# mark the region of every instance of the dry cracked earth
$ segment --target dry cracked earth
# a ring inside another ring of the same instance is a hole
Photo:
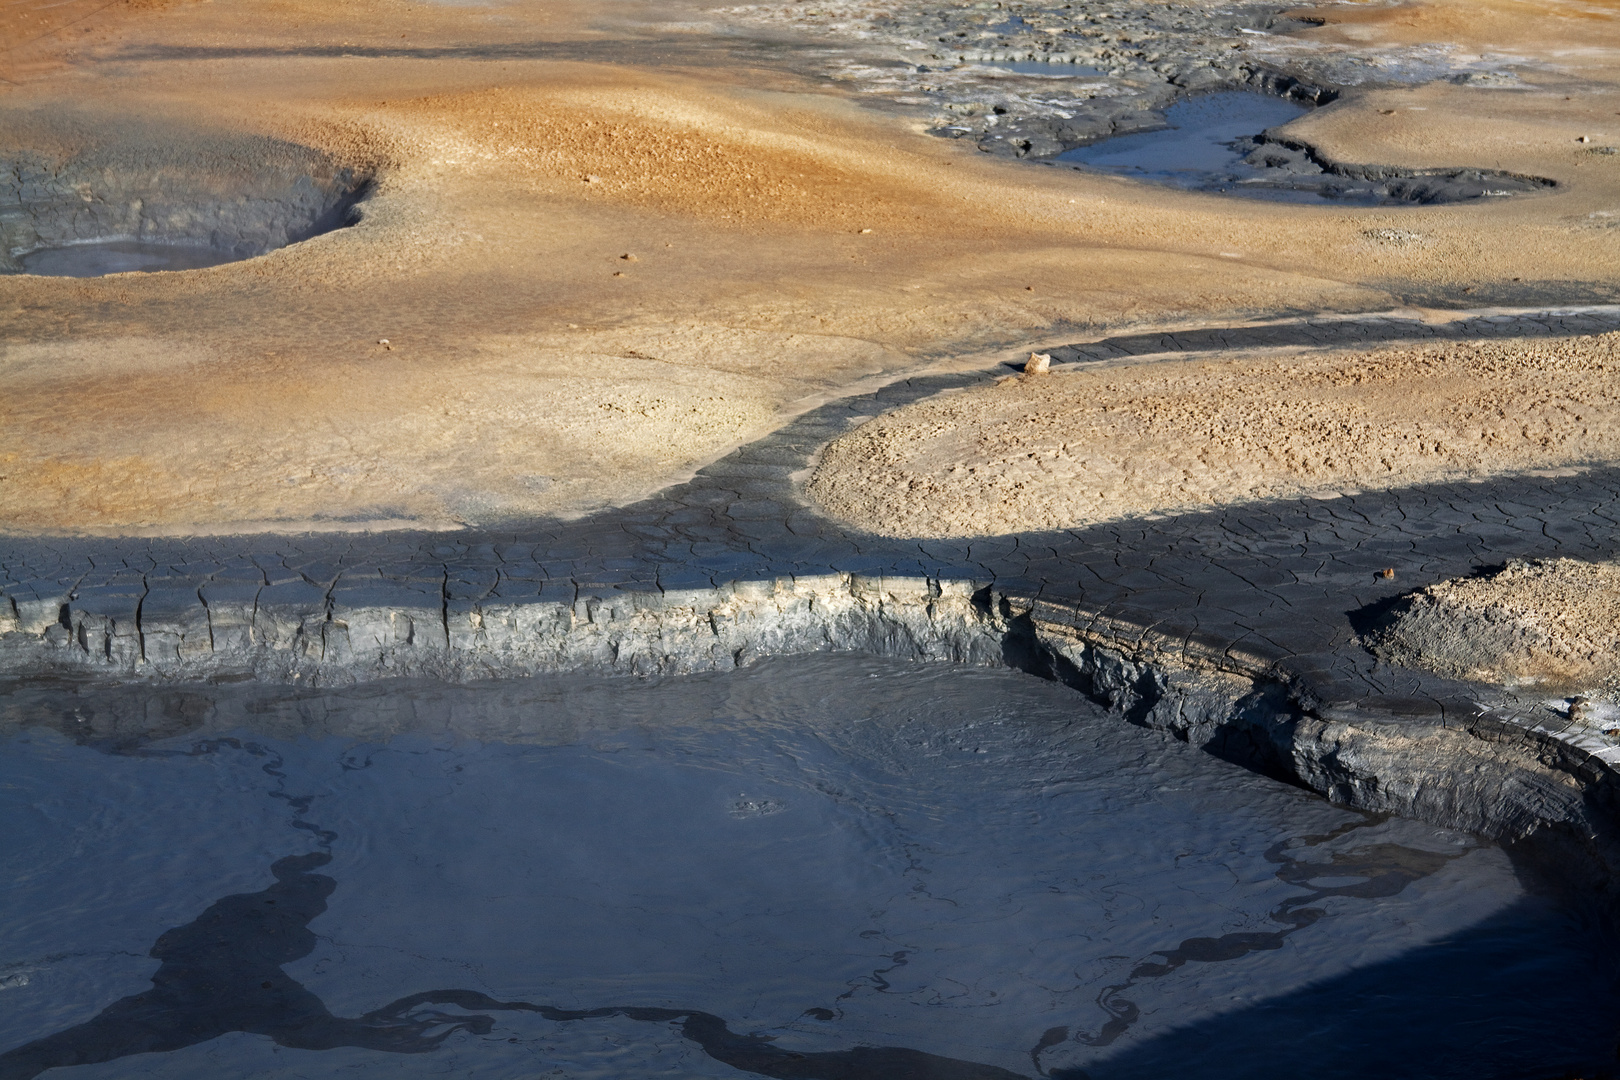
[[[1488,17],[1463,18],[1459,4],[1343,5],[1305,13],[1252,5],[793,4],[773,6],[365,3],[6,2],[0,70],[8,260],[38,245],[134,233],[268,246],[298,231],[274,216],[287,185],[364,184],[353,225],[248,259],[183,274],[1,278],[0,525],[13,534],[183,535],[369,527],[457,529],[620,506],[665,487],[821,401],[923,370],[989,364],[1034,348],[1134,329],[1239,323],[1307,314],[1607,303],[1620,279],[1620,155],[1620,100],[1614,91],[1615,12],[1601,4],[1487,4]],[[1323,160],[1414,173],[1468,169],[1554,181],[1548,191],[1429,205],[1331,206],[1214,197],[1006,157],[998,132],[1047,126],[1052,149],[1155,124],[1178,95],[1230,86],[1331,100],[1285,130]],[[1044,55],[1103,72],[1081,80],[982,67],[979,61]]]

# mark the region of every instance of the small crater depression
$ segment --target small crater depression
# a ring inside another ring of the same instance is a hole
[[[1368,205],[1435,204],[1528,194],[1553,187],[1553,181],[1488,170],[1439,168],[1417,170],[1339,163],[1327,159],[1310,146],[1276,130],[1310,110],[1298,101],[1243,91],[1221,91],[1183,100],[1165,110],[1166,127],[1114,137],[1065,151],[1055,158],[1059,162],[1182,188],[1292,202]]]
[[[85,277],[131,272],[183,271],[251,258],[354,223],[371,184],[369,171],[344,165],[319,150],[272,138],[134,124],[112,125],[59,120],[48,125],[35,118],[0,118],[0,273]]]

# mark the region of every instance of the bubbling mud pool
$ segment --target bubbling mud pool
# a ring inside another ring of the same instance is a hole
[[[358,688],[15,686],[0,701],[4,906],[0,927],[0,1077],[327,1077],[771,1077],[900,1080],[1031,1077],[1553,1076],[1614,1063],[1616,994],[1605,936],[1571,905],[1522,881],[1507,851],[1462,833],[1347,811],[1100,711],[1063,687],[1010,671],[915,665],[848,655],[769,660],[735,673],[646,681],[556,678],[467,686],[376,684]]]

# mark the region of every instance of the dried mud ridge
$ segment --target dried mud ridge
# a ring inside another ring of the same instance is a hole
[[[1607,731],[1614,732],[1613,718],[1598,719],[1592,697],[1620,698],[1620,563],[1562,559],[1516,559],[1478,576],[1436,583],[1404,597],[1368,639],[1375,653],[1394,663],[1460,678],[1507,684],[1527,682],[1551,692],[1572,694],[1570,715],[1590,714]]]
[[[1614,559],[1620,552],[1620,470],[1412,488],[1327,500],[1285,500],[1059,532],[956,541],[893,540],[851,533],[805,506],[798,485],[817,450],[855,424],[896,406],[1006,371],[918,378],[822,407],[653,498],[580,521],[442,534],[370,534],[114,540],[11,538],[0,549],[0,671],[16,677],[106,677],[158,681],[260,679],[317,685],[402,676],[470,680],[562,671],[659,674],[728,669],[763,655],[853,649],[924,661],[1013,665],[1070,684],[1122,715],[1356,808],[1405,815],[1514,842],[1527,840],[1607,887],[1620,862],[1614,801],[1620,744],[1562,710],[1467,683],[1381,664],[1363,644],[1386,610],[1413,589],[1516,558]],[[1620,328],[1620,308],[1486,315],[1436,325],[1400,318],[1299,320],[1256,327],[1125,337],[1054,350],[1055,357],[1185,355],[1187,349],[1587,334]]]
[[[105,241],[128,241],[210,248],[242,259],[256,256],[352,223],[357,203],[370,191],[365,171],[342,165],[309,148],[274,139],[221,134],[135,123],[114,128],[69,118],[10,117],[0,132],[0,273],[23,272],[22,258],[37,251]]]

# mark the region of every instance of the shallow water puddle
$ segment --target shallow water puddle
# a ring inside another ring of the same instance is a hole
[[[1064,152],[1056,160],[1135,177],[1192,188],[1226,188],[1256,175],[1256,170],[1246,165],[1243,159],[1255,149],[1254,136],[1305,114],[1307,107],[1279,98],[1244,92],[1223,92],[1185,99],[1166,110],[1167,129],[1119,136]]]
[[[1372,206],[1452,203],[1523,195],[1549,190],[1557,185],[1548,179],[1470,168],[1400,169],[1336,164],[1318,159],[1309,147],[1263,135],[1307,112],[1305,105],[1256,93],[1227,90],[1182,100],[1164,112],[1169,128],[1117,136],[1059,153],[1052,161],[1195,190],[1298,203],[1324,203]]]
[[[44,276],[93,277],[119,273],[176,271],[205,268],[239,260],[246,257],[212,247],[153,243],[134,241],[109,241],[43,249],[22,256],[19,260],[24,273]]]
[[[1526,892],[1503,850],[1463,834],[1349,812],[1094,709],[1067,689],[1015,673],[824,656],[768,661],[734,674],[654,681],[549,679],[466,687],[17,689],[0,701],[3,898],[0,902],[0,1076],[23,1078],[54,1064],[73,1077],[776,1077],[880,1080],[1053,1077],[1511,1076],[1613,1061],[1615,993],[1597,936],[1553,899]]]

